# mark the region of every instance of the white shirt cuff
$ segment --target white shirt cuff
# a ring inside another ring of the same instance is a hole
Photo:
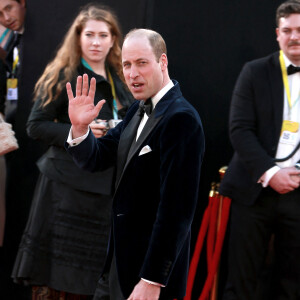
[[[280,167],[276,166],[273,167],[268,170],[262,175],[258,181],[258,183],[261,183],[263,187],[267,187],[269,183],[269,182],[274,175],[280,170]]]
[[[141,278],[141,279],[149,284],[156,285],[156,286],[165,287],[165,286],[159,283],[154,282],[147,280],[143,278]]]
[[[68,137],[67,142],[71,148],[72,147],[79,145],[82,141],[86,139],[89,133],[90,129],[90,127],[88,130],[86,134],[80,137],[73,139],[72,134],[72,128],[71,126]]]

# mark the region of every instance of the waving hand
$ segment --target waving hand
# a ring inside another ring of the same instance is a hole
[[[91,122],[97,117],[102,107],[106,100],[99,101],[95,107],[94,100],[96,88],[96,81],[93,77],[90,82],[90,89],[88,82],[88,75],[84,73],[83,77],[78,75],[76,86],[76,94],[75,99],[69,81],[66,85],[67,93],[69,101],[69,117],[72,124],[72,133],[73,139],[83,135],[88,131],[88,127]]]

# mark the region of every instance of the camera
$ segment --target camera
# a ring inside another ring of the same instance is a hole
[[[122,120],[118,119],[112,119],[108,121],[108,126],[109,128],[113,128],[117,126]]]

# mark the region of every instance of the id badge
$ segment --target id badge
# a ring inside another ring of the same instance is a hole
[[[297,143],[297,134],[299,130],[299,124],[300,123],[287,120],[284,120],[283,122],[281,134],[280,139],[280,143],[292,145],[296,145]]]
[[[18,100],[18,79],[16,78],[8,78],[7,81],[7,95],[6,99],[9,100]]]

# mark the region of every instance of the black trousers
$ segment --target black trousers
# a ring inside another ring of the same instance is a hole
[[[125,299],[121,291],[121,289],[119,283],[117,272],[115,260],[115,256],[113,255],[112,261],[110,269],[109,274],[104,274],[100,279],[98,282],[96,291],[95,292],[93,300],[125,300]],[[109,293],[110,297],[108,298],[104,298],[103,295],[104,295],[103,291],[105,291],[107,287],[107,280],[108,278]]]
[[[253,206],[246,206],[232,201],[231,214],[228,256],[228,278],[223,296],[223,300],[257,300],[256,293],[257,286],[262,272],[268,250],[268,247],[271,235],[274,234],[274,251],[275,255],[274,268],[274,272],[272,272],[272,290],[266,299],[279,300],[300,300],[300,188],[287,194],[281,195],[277,193],[270,188],[265,188]]]
[[[110,296],[109,300],[125,300],[125,299],[121,291],[121,290],[117,273],[115,258],[114,254],[113,257],[109,274],[107,274],[109,282],[109,292]],[[105,276],[99,280],[98,284],[93,300],[107,300],[107,298],[103,298],[103,291],[105,287]],[[168,297],[160,296],[159,300],[173,300],[173,297],[172,299]],[[182,299],[177,299],[180,300]]]

